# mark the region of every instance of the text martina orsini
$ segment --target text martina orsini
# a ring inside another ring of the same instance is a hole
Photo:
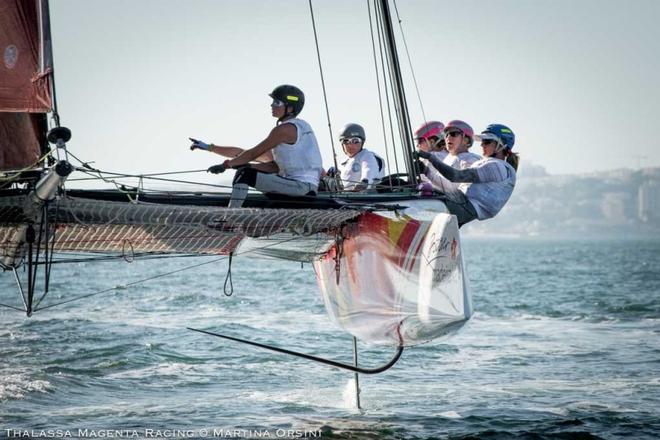
[[[146,429],[75,429],[71,430],[55,429],[32,430],[22,429],[4,429],[7,438],[243,438],[247,437],[252,438],[321,438],[321,430],[279,429],[222,429],[218,428],[208,429]]]

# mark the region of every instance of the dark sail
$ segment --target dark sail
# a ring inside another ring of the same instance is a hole
[[[23,168],[35,164],[40,156],[44,145],[45,121],[45,113],[52,111],[51,83],[52,79],[52,61],[47,0],[3,0],[0,5],[0,170]]]

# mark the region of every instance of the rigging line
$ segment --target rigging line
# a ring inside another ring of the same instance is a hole
[[[427,120],[422,102],[421,96],[418,85],[409,50],[407,44],[405,36],[402,25],[402,21],[400,17],[397,5],[397,1],[394,0],[394,5],[401,34],[406,54],[411,72],[412,77],[420,107],[422,114],[423,119],[426,124]]]
[[[413,164],[412,156],[414,149],[412,142],[412,134],[405,93],[393,28],[389,4],[389,0],[382,0],[380,4],[383,19],[382,24],[387,40],[387,54],[389,58],[389,65],[390,75],[395,92],[393,94],[397,116],[403,158],[406,166],[406,171],[411,181],[417,181],[417,173]]]
[[[16,170],[3,171],[2,174],[7,175],[7,173],[17,173],[10,177],[0,177],[0,183],[5,183],[10,182],[19,178],[23,172],[32,170],[40,163],[48,157],[52,153],[49,151],[42,156],[34,163],[24,168]]]
[[[134,260],[144,261],[148,260],[172,258],[187,258],[196,257],[203,258],[218,255],[216,254],[160,254],[152,255],[149,253],[137,253]],[[64,264],[86,262],[115,262],[123,257],[120,255],[106,255],[102,256],[82,258],[56,259],[51,264],[56,264],[60,263]]]
[[[41,264],[45,264],[44,271],[44,290],[42,295],[35,303],[34,307],[37,308],[49,291],[49,284],[54,254],[55,240],[57,229],[57,223],[53,224],[52,237],[52,242],[49,249],[49,240],[51,240],[49,234],[50,226],[46,204],[44,207],[44,219],[41,223],[45,223],[46,232],[46,236],[44,254],[44,262]],[[56,202],[56,213],[55,218],[57,218],[57,211],[59,208],[59,198]],[[35,261],[35,269],[39,265],[38,261]]]
[[[148,177],[136,175],[113,173],[97,170],[98,171],[85,170],[78,168],[76,170],[93,177],[89,178],[66,179],[69,182],[78,181],[101,180],[107,183],[117,184],[114,179],[104,177],[100,174],[112,175],[115,179],[128,178],[143,178],[146,180],[150,180],[166,182],[187,184],[205,186],[219,188],[232,188],[228,185],[211,184],[209,183],[182,180],[176,179],[169,179],[154,177]],[[99,173],[97,177],[94,172]]]
[[[97,170],[96,171],[98,174],[98,179],[99,179],[106,183],[113,184],[116,190],[124,195],[128,198],[129,202],[134,203],[137,201],[131,198],[130,191],[128,191],[121,189],[120,184],[111,179],[107,179],[102,176],[101,171]],[[81,170],[84,174],[93,175],[92,173],[87,171]],[[80,222],[77,217],[73,214],[74,218]]]
[[[41,32],[44,33],[45,21],[48,24],[48,34],[49,38],[48,43],[48,50],[50,54],[50,68],[51,70],[50,75],[52,78],[51,85],[51,89],[53,97],[53,109],[52,118],[55,122],[55,126],[60,127],[60,120],[57,103],[56,85],[55,76],[54,60],[52,44],[52,33],[50,27],[50,13],[48,4],[44,5],[42,1],[40,1],[40,20],[42,20]],[[44,41],[41,50],[45,51],[46,42]],[[44,12],[46,21],[43,16]],[[65,154],[67,154],[66,149],[65,150]]]
[[[231,269],[232,266],[233,252],[229,252],[229,259],[227,272],[223,288],[223,292],[225,296],[232,296],[234,291]],[[228,283],[230,287],[229,291],[227,287]]]
[[[35,312],[38,310],[43,310],[83,299],[100,294],[120,289],[167,276],[177,273],[227,259],[227,255],[219,258],[209,261],[189,266],[172,271],[155,275],[154,276],[109,288],[83,295],[61,302],[47,305],[34,310]],[[248,250],[237,255],[243,255],[263,249],[299,239],[305,237],[296,237],[285,239],[259,248]]]
[[[80,159],[72,153],[67,153],[79,162],[82,166],[90,169],[95,170],[95,168],[93,168],[88,164],[91,162],[85,162]]]
[[[394,161],[395,161],[396,173],[399,174],[400,172],[398,161],[396,144],[394,130],[394,126],[392,118],[392,110],[389,97],[389,91],[387,84],[388,71],[385,67],[387,52],[383,53],[384,43],[383,39],[382,16],[383,12],[381,11],[378,3],[374,0],[375,4],[375,12],[377,19],[380,15],[381,18],[377,20],[377,26],[381,65],[381,69],[383,77],[383,87],[385,91],[386,101],[386,105],[390,129],[390,135],[392,140]],[[393,88],[393,84],[390,85]],[[393,89],[392,94],[394,94]]]
[[[81,251],[58,251],[54,253],[59,257],[53,261],[65,261],[64,255],[72,259],[78,257],[83,258],[86,260],[92,260],[98,258],[104,259],[107,258],[119,259],[122,255],[117,255],[116,252],[106,251],[108,252],[96,251],[83,252]],[[167,251],[145,251],[141,252],[136,252],[135,255],[137,258],[148,257],[158,257],[165,256],[178,257],[201,256],[208,256],[212,254],[188,253],[183,252],[179,253],[167,253]]]
[[[392,65],[393,61],[386,38],[386,31],[384,21],[390,19],[385,15],[386,11],[382,7],[382,3],[377,1],[380,18],[378,21],[380,33],[383,38],[382,43],[384,50],[384,57],[387,68],[387,76],[389,79],[389,91],[392,97],[392,105],[389,112],[392,141],[395,146],[394,150],[396,155],[396,145],[394,129],[394,124],[392,120],[391,108],[393,107],[396,118],[396,122],[399,134],[399,141],[401,144],[402,155],[405,155],[404,146],[404,141],[402,132],[402,128],[400,125],[400,117],[401,109],[397,106],[395,78],[394,79]],[[397,164],[397,173],[399,173],[398,162]],[[383,66],[384,74],[385,72],[385,66]],[[386,92],[388,89],[386,84],[386,86]]]
[[[14,306],[9,305],[2,303],[0,303],[0,307],[3,307],[12,309],[16,310],[20,312],[25,312],[25,310]]]
[[[196,185],[214,188],[219,188],[228,189],[232,187],[228,185],[213,184],[201,182],[172,179],[146,178],[146,180],[157,180],[172,183],[176,183],[192,185]],[[129,185],[129,183],[116,182],[115,180],[101,177],[90,174],[93,177],[85,178],[67,179],[67,182],[96,181],[102,180],[108,183],[117,183],[120,185]],[[145,188],[145,191],[149,191],[156,192],[154,191],[169,192],[175,192],[178,190],[162,190]],[[198,192],[193,190],[188,190],[186,191],[182,190],[178,192]],[[135,177],[129,176],[127,177],[120,177],[115,179],[120,179],[125,178],[127,179]]]
[[[194,170],[179,171],[167,172],[154,173],[135,175],[128,174],[122,173],[114,173],[100,170],[89,166],[89,162],[85,162],[73,154],[74,153],[68,152],[73,157],[85,168],[89,171],[93,171],[100,172],[107,174],[112,174],[117,176],[136,177],[136,178],[158,176],[170,175],[179,174],[189,174],[205,172],[207,171],[206,169]],[[72,179],[66,179],[69,181]]]
[[[387,142],[387,138],[384,115],[381,88],[380,84],[377,57],[375,46],[374,32],[370,2],[370,0],[366,0],[368,9],[370,32],[374,62],[375,73],[377,90],[378,90],[378,96],[380,113],[386,159],[388,170],[391,170],[389,155],[389,150]],[[389,185],[390,190],[393,190],[393,185],[390,178]]]
[[[315,42],[318,62],[323,93],[324,100],[329,132],[331,145],[333,154],[334,167],[338,170],[337,154],[335,148],[332,130],[325,84],[322,65],[315,20],[313,11],[312,0],[308,0],[310,11],[313,28]]]
[[[86,171],[94,171],[121,177],[147,178],[156,176],[160,176],[178,174],[191,174],[196,173],[207,172],[207,169],[191,170],[181,171],[165,172],[142,174],[135,174],[117,173],[95,169],[89,169]]]
[[[43,310],[57,306],[69,303],[83,299],[100,294],[116,290],[159,278],[183,271],[226,259],[228,257],[220,257],[220,258],[179,269],[169,272],[160,274],[147,278],[131,282],[123,285],[105,289],[80,296],[61,302],[41,307],[37,310]]]
[[[46,261],[48,254],[47,242],[48,238],[48,223],[47,202],[41,209],[41,220],[39,223],[39,234],[37,240],[36,251],[34,259],[32,263],[34,266],[34,271],[32,274],[32,278],[31,283],[33,292],[36,288],[38,271],[38,266],[39,258],[41,250],[41,246],[44,229],[46,232],[46,248],[44,254],[44,260]],[[44,284],[44,296],[48,290],[46,284]]]

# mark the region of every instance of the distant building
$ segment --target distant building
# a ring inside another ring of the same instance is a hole
[[[630,217],[635,215],[629,211],[629,207],[631,204],[631,195],[625,192],[609,192],[604,194],[601,200],[601,210],[605,219],[612,223],[616,223],[618,224],[625,223],[630,220]]]
[[[530,162],[522,160],[519,168],[517,174],[518,177],[544,177],[549,175],[546,170],[543,166],[534,164]]]
[[[638,194],[638,218],[644,222],[656,222],[660,221],[660,181],[656,180],[648,180],[639,187]]]

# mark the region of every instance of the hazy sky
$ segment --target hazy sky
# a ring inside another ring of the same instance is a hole
[[[68,148],[84,160],[96,160],[96,166],[108,171],[145,172],[199,169],[221,161],[206,152],[189,152],[188,135],[219,144],[251,147],[263,139],[274,124],[267,95],[276,84],[293,83],[305,91],[307,104],[301,116],[314,126],[326,164],[331,165],[331,152],[308,4],[306,0],[273,1],[167,0],[50,0],[59,111],[62,123],[74,132]],[[397,4],[428,119],[464,119],[480,132],[489,122],[505,123],[515,131],[522,160],[545,166],[552,174],[588,172],[623,167],[660,166],[660,150],[656,136],[660,119],[660,26],[660,0],[475,0],[449,1],[398,0]],[[314,4],[334,136],[345,122],[361,122],[367,130],[368,146],[382,153],[383,140],[366,1],[315,0]],[[420,107],[413,88],[407,60],[399,40],[413,127],[422,122]]]

